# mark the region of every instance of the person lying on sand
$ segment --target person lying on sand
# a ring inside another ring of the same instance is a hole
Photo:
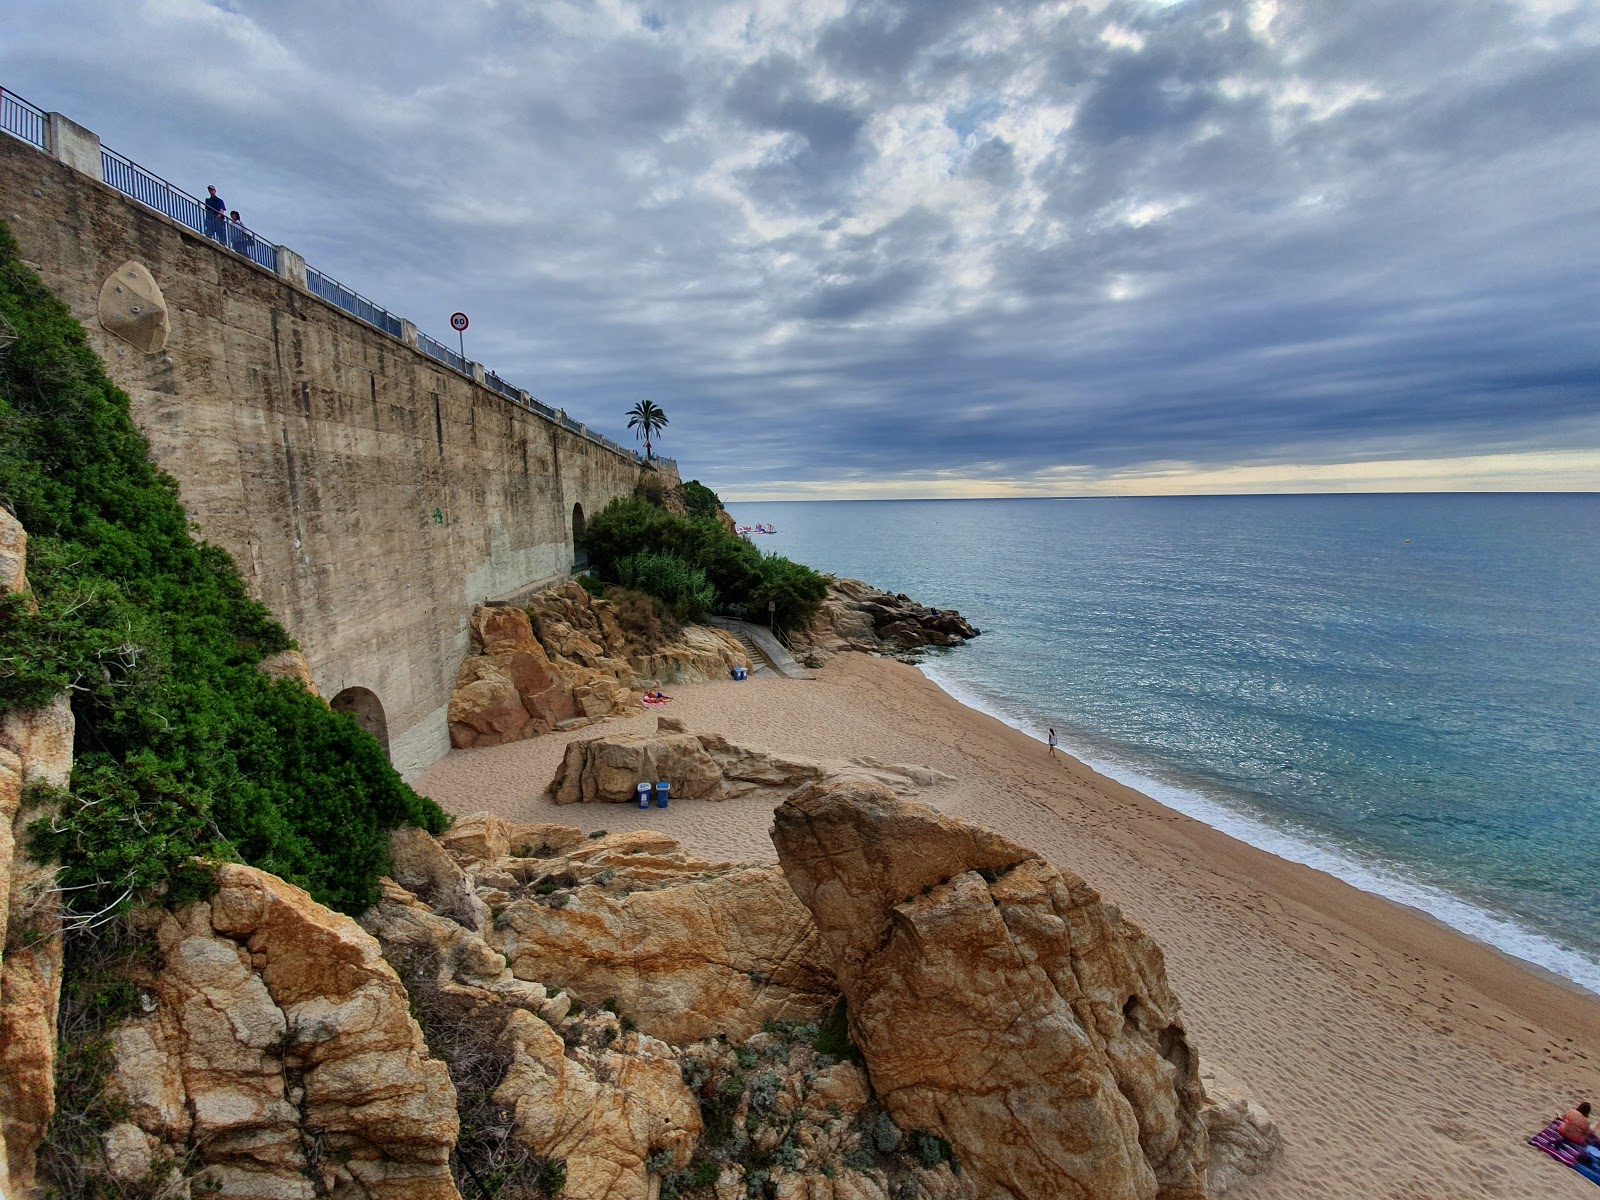
[[[1592,1111],[1590,1103],[1586,1101],[1581,1103],[1561,1116],[1559,1132],[1565,1140],[1581,1147],[1600,1140],[1589,1118]]]

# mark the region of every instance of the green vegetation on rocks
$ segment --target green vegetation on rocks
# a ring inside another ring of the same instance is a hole
[[[771,601],[776,625],[786,630],[802,627],[814,616],[827,591],[827,580],[815,570],[776,554],[764,554],[712,516],[676,516],[637,496],[615,499],[588,523],[583,542],[593,569],[604,578],[620,579],[624,561],[636,555],[670,556],[701,572],[715,593],[710,605],[736,615],[764,622]],[[631,585],[654,595],[673,606],[677,598],[654,590],[642,580]]]
[[[0,226],[0,312],[17,337],[0,355],[0,498],[30,533],[28,573],[38,611],[15,599],[0,602],[0,711],[36,706],[66,691],[76,719],[75,769],[58,817],[36,826],[41,851],[58,856],[70,906],[81,915],[154,898],[173,903],[205,889],[205,874],[189,865],[196,856],[242,860],[305,887],[318,901],[356,913],[377,899],[377,879],[388,867],[387,832],[409,822],[438,833],[447,823],[442,810],[404,785],[373,738],[293,682],[270,680],[255,665],[292,642],[263,606],[250,598],[231,559],[222,549],[194,540],[174,480],[150,463],[147,443],[130,418],[128,397],[110,382],[72,315],[21,261],[9,232]]]

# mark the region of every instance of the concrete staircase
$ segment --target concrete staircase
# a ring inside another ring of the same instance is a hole
[[[731,632],[744,646],[751,661],[754,674],[806,680],[815,679],[814,675],[794,660],[788,650],[769,630],[753,624],[719,616],[708,617],[708,623]]]

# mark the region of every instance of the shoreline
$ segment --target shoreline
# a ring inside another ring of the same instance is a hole
[[[1401,866],[1369,861],[1337,845],[1324,845],[1308,832],[1282,830],[1264,818],[1232,806],[1208,793],[1203,784],[1169,780],[1144,770],[1135,762],[1118,762],[1109,755],[1069,743],[1074,731],[1067,731],[1059,750],[1109,781],[1121,785],[1240,844],[1347,884],[1359,892],[1395,904],[1501,955],[1522,968],[1593,999],[1600,999],[1600,964],[1581,951],[1561,945],[1540,932],[1480,906],[1439,885],[1410,878]],[[974,690],[930,663],[917,668],[953,700],[969,709],[992,718],[1044,747],[1045,740],[1029,732],[1030,725],[987,703]],[[1431,901],[1453,912],[1459,921],[1438,915],[1426,905]],[[1476,925],[1500,932],[1501,940],[1472,928]],[[1518,952],[1519,945],[1546,958],[1545,962]],[[1574,975],[1550,964],[1565,959]]]
[[[1239,1197],[1583,1196],[1592,1185],[1524,1145],[1526,1138],[1575,1099],[1600,1092],[1600,1062],[1584,1048],[1600,1044],[1600,998],[1408,907],[1234,838],[1064,755],[1052,761],[1041,743],[995,716],[965,705],[916,668],[891,660],[846,653],[805,682],[766,679],[682,686],[669,712],[692,729],[787,753],[833,758],[863,754],[932,766],[957,777],[914,798],[1008,836],[1082,877],[1156,937],[1200,1055],[1244,1082],[1281,1124],[1288,1147],[1280,1167],[1231,1193]],[[423,775],[417,786],[458,815],[485,809],[518,820],[551,821],[593,829],[655,828],[711,860],[773,861],[769,808],[755,801],[675,801],[668,811],[599,804],[558,807],[542,794],[568,741],[655,729],[653,713],[487,750],[455,751]]]

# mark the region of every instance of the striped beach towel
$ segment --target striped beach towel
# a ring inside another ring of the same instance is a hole
[[[1583,1149],[1563,1138],[1560,1132],[1561,1118],[1557,1117],[1542,1130],[1529,1139],[1529,1144],[1542,1151],[1563,1164],[1573,1168],[1580,1174],[1595,1183],[1600,1184],[1600,1168],[1585,1157]]]

